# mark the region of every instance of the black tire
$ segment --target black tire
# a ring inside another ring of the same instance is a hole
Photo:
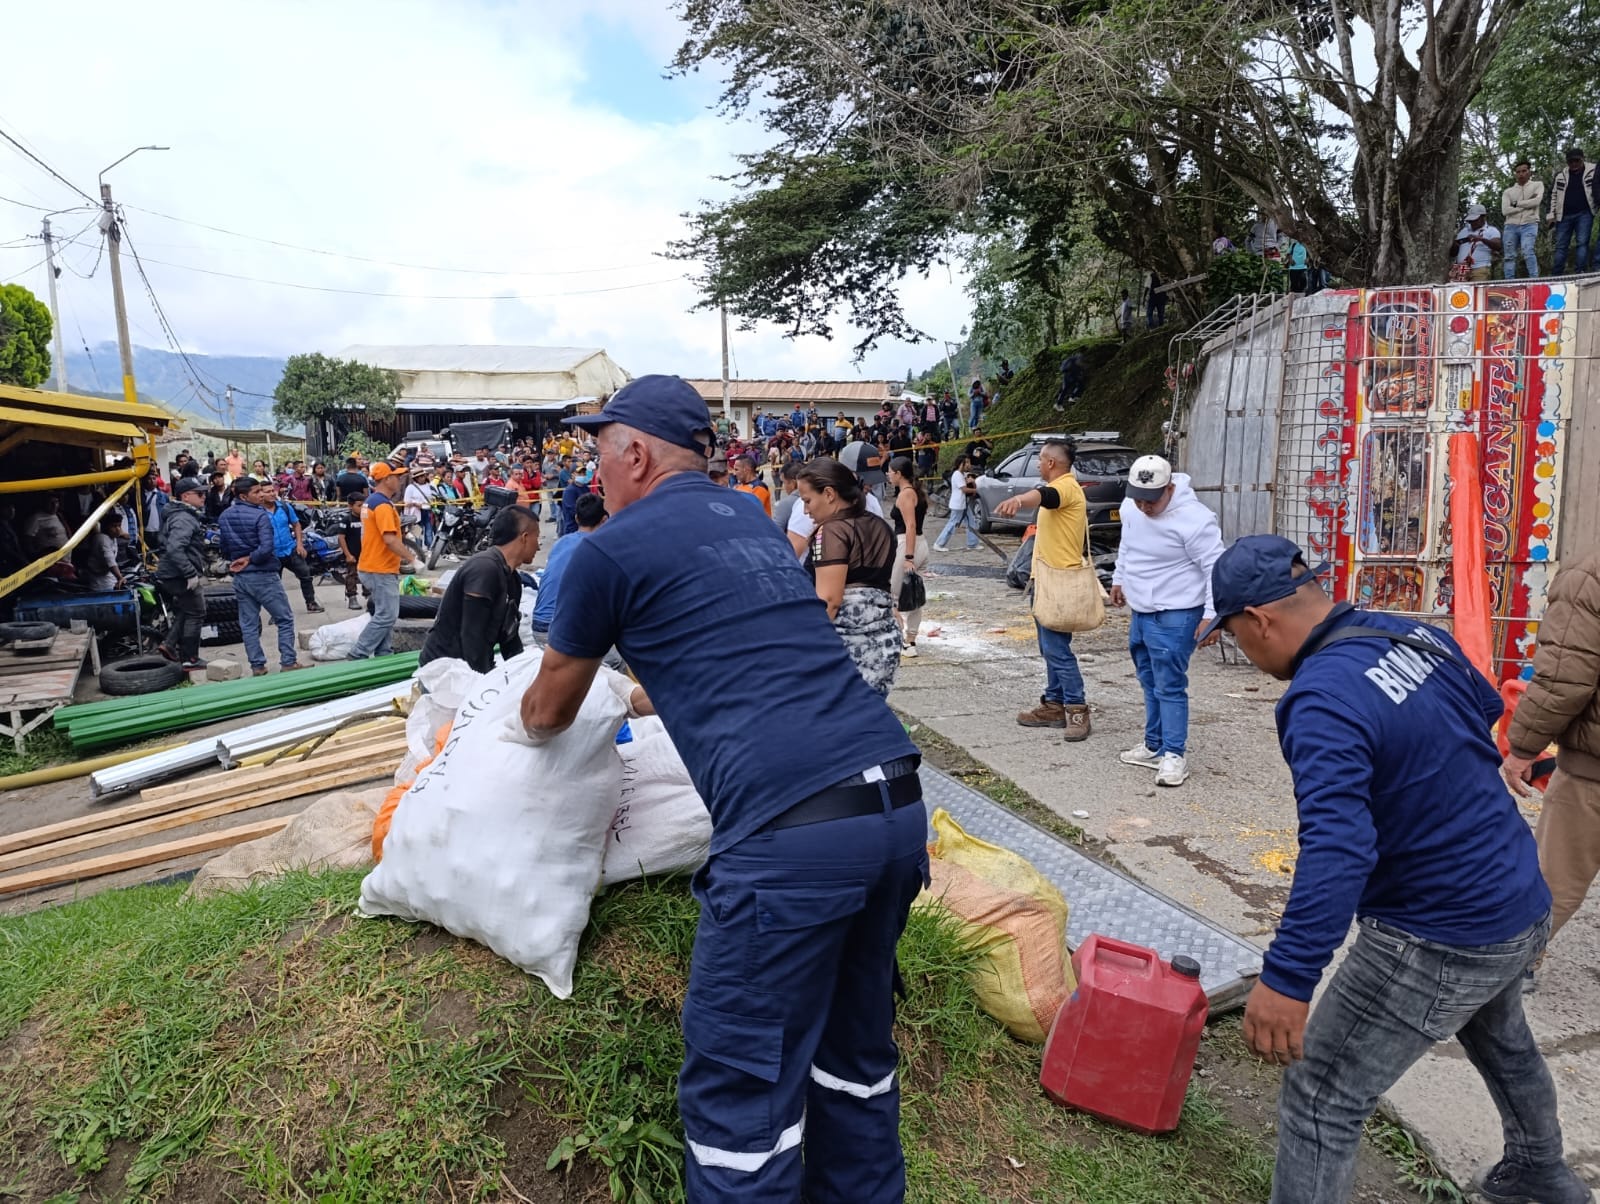
[[[974,521],[978,532],[982,534],[991,534],[993,530],[993,523],[980,495],[975,495],[968,499],[968,504],[974,513]]]
[[[1011,560],[1006,571],[1006,583],[1014,589],[1023,590],[1027,588],[1031,578],[1031,566],[1036,536],[1029,536],[1023,541]]]
[[[219,622],[206,621],[201,629],[215,628],[216,634],[208,637],[203,635],[201,641],[202,645],[211,646],[237,644],[242,642],[242,629],[235,619]]]
[[[402,595],[399,600],[398,619],[431,619],[437,617],[439,605],[442,599],[436,596],[424,596]],[[370,614],[374,612],[373,601],[369,598],[365,609]]]
[[[182,682],[186,676],[181,666],[158,655],[140,655],[102,665],[99,677],[100,688],[106,695],[117,696],[139,695],[165,690]]]
[[[448,541],[443,535],[435,538],[433,545],[429,550],[426,559],[426,567],[429,572],[433,571],[437,565],[443,553],[445,545]]]
[[[225,596],[216,598],[207,597],[203,619],[204,624],[237,623],[238,610],[236,597],[230,593]]]
[[[10,642],[33,641],[48,639],[56,635],[58,630],[57,624],[47,621],[13,621],[0,624],[0,642]]]

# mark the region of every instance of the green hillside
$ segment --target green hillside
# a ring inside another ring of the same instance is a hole
[[[1018,432],[995,440],[995,461],[1025,442],[1029,431],[1047,430],[1074,432],[1088,430],[1120,430],[1122,440],[1140,451],[1159,451],[1162,441],[1161,423],[1169,417],[1169,400],[1164,381],[1171,328],[1141,334],[1124,344],[1116,338],[1096,337],[1076,340],[1038,352],[1002,394],[1001,400],[984,416],[983,427],[990,432]],[[1083,396],[1059,413],[1052,407],[1060,385],[1059,365],[1074,351],[1082,353],[1089,373]],[[947,446],[940,463],[947,468],[966,440]]]

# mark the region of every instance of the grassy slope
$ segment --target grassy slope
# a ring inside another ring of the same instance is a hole
[[[1037,352],[984,420],[983,427],[992,432],[1120,430],[1124,441],[1143,452],[1160,449],[1162,421],[1168,417],[1164,378],[1171,331],[1158,330],[1121,343],[1115,339],[1085,339]],[[1088,379],[1083,397],[1059,414],[1052,406],[1060,385],[1059,364],[1072,351],[1082,351],[1088,366]],[[1023,443],[1025,433],[995,440],[996,461]],[[940,462],[946,467],[966,441],[961,439],[944,452]]]
[[[563,1003],[483,948],[420,925],[349,919],[360,872],[296,875],[239,894],[186,903],[171,885],[116,891],[0,924],[0,1196],[29,1201],[95,1199],[402,1201],[430,1199],[681,1200],[674,1079],[682,1047],[676,1024],[697,908],[680,880],[630,885],[598,899],[572,999]],[[1263,1149],[1196,1084],[1180,1132],[1162,1140],[1135,1136],[1050,1106],[1037,1091],[1037,1051],[1014,1042],[976,1006],[964,973],[969,961],[951,930],[925,913],[915,917],[900,952],[910,992],[900,1014],[910,1199],[934,1204],[1007,1200],[1232,1201],[1264,1198],[1270,1167]],[[566,1177],[545,1171],[551,1153],[571,1155]]]

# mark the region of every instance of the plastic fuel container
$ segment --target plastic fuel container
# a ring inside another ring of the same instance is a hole
[[[1208,1011],[1208,1001],[1199,981],[1200,965],[1181,955],[1166,963],[1151,949],[1093,934],[1084,941],[1072,958],[1079,985],[1057,1015],[1045,1044],[1041,1074],[1042,1089],[1057,1102],[1150,1135],[1176,1129]]]

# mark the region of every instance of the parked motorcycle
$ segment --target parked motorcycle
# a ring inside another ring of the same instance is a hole
[[[432,571],[445,555],[457,560],[463,560],[488,545],[487,527],[497,509],[489,508],[478,512],[469,502],[447,504],[440,512],[433,542],[427,553],[426,566]]]

